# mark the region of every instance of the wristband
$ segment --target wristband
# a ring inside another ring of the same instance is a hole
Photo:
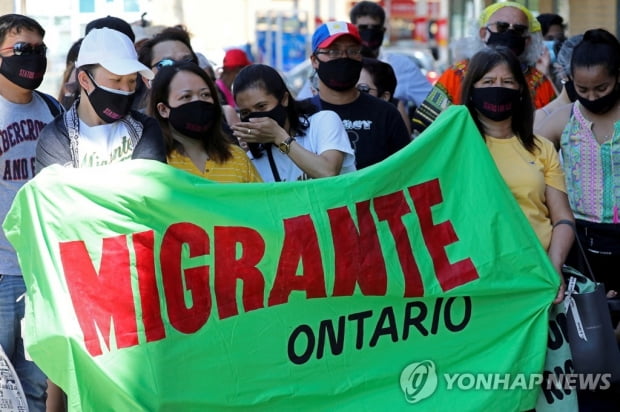
[[[571,226],[574,230],[575,228],[575,222],[567,219],[561,219],[553,224],[553,228],[557,227],[558,225],[565,224]]]

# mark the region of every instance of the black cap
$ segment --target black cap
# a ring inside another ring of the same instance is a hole
[[[132,42],[135,42],[135,34],[132,29],[129,23],[122,19],[108,15],[107,17],[96,19],[88,23],[85,30],[85,35],[89,33],[92,29],[109,28],[120,32],[126,35],[130,38]]]

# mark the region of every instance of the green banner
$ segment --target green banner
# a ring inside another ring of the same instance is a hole
[[[252,410],[427,410],[526,410],[535,406],[546,351],[548,309],[558,287],[558,278],[532,230],[498,172],[465,107],[452,106],[408,147],[381,163],[352,174],[301,182],[242,184],[216,184],[153,161],[130,161],[110,166],[80,169],[48,167],[19,192],[2,227],[18,252],[27,287],[26,339],[28,352],[52,380],[67,392],[71,410],[157,411]]]

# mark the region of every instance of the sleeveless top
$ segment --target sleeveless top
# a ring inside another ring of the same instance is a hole
[[[596,223],[618,223],[618,207],[620,203],[620,120],[615,123],[612,138],[601,144],[596,140],[592,130],[592,122],[586,119],[579,109],[579,102],[573,104],[570,118],[562,133],[560,141],[564,171],[565,171],[569,201],[574,214],[575,218]]]

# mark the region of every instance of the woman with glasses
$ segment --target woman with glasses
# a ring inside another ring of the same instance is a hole
[[[188,32],[181,27],[177,26],[172,26],[164,29],[142,44],[138,52],[138,57],[141,62],[152,70],[155,75],[159,69],[165,66],[171,65],[177,62],[184,62],[191,61],[198,64],[198,59],[192,48]]]
[[[535,108],[543,107],[557,96],[552,81],[536,68],[536,64],[545,47],[543,41],[540,23],[527,8],[517,2],[507,1],[492,4],[484,9],[478,20],[472,36],[453,42],[452,46],[455,53],[461,59],[442,74],[425,100],[417,109],[412,120],[415,134],[422,132],[449,104],[460,104],[461,84],[468,67],[469,58],[482,49],[499,46],[508,47],[519,59]]]
[[[222,111],[215,84],[203,69],[191,62],[183,62],[160,68],[153,81],[148,109],[148,113],[157,119],[162,129],[166,146],[167,159],[169,164],[190,173],[218,182],[239,183],[262,182],[261,178],[243,149],[231,143],[222,130]]]
[[[264,181],[292,181],[333,176],[355,170],[355,156],[342,122],[336,113],[326,110],[318,111],[309,101],[296,101],[288,90],[283,79],[276,70],[266,65],[254,64],[241,69],[233,84],[234,96],[239,109],[241,121],[233,126],[235,136],[249,145],[253,161]]]
[[[369,94],[391,103],[398,109],[410,134],[411,132],[411,126],[407,109],[402,101],[394,97],[395,90],[397,85],[397,78],[391,65],[385,62],[372,58],[363,57],[362,62],[363,65],[356,88],[361,92]]]
[[[183,27],[177,26],[166,27],[166,28],[141,44],[138,53],[138,58],[140,62],[151,69],[155,75],[161,68],[178,62],[187,61],[191,61],[197,64],[198,59],[191,46],[189,34]],[[138,85],[137,97],[134,102],[133,108],[140,111],[144,112],[148,103],[148,97],[150,84],[148,80],[144,79],[143,84]]]
[[[199,65],[198,57],[191,45],[189,34],[182,26],[172,26],[166,28],[149,39],[142,44],[138,52],[139,60],[156,74],[161,68],[183,62],[192,62]],[[224,100],[220,98],[220,102],[222,105],[225,122],[223,126],[224,130],[230,137],[231,141],[234,141],[229,126],[239,121],[235,108],[231,106]],[[138,88],[139,102],[134,103],[134,108],[144,112],[148,106],[150,82],[144,82],[144,84],[140,84]]]
[[[134,98],[139,74],[149,79],[153,77],[151,70],[139,62],[133,43],[124,33],[108,28],[91,30],[84,38],[80,47],[76,63],[77,79],[80,89],[80,96],[69,109],[42,130],[38,141],[35,166],[37,171],[49,165],[54,164],[78,168],[100,166],[136,158],[166,161],[163,139],[159,126],[154,119],[131,109],[131,103]]]

